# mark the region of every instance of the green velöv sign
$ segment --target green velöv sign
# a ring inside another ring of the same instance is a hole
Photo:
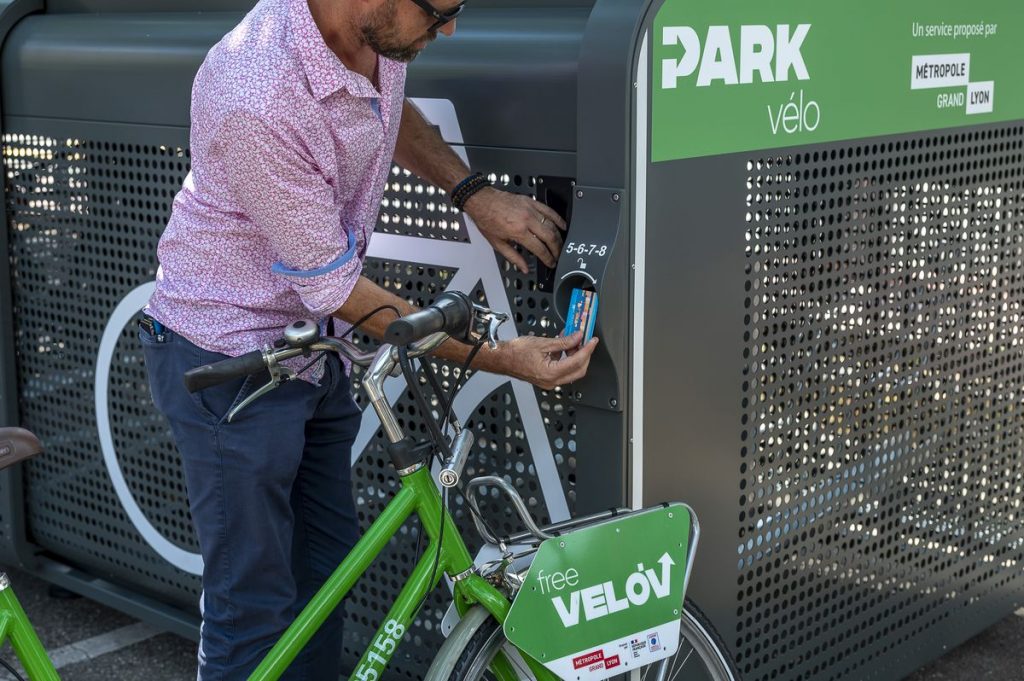
[[[721,3],[666,0],[655,16],[652,44],[651,161],[655,162],[760,149],[766,149],[1011,120],[1024,119],[1024,89],[1020,69],[1024,61],[1024,6],[1016,0],[938,0],[916,1],[870,0],[838,3],[815,0],[735,0]]]
[[[503,627],[508,639],[563,679],[596,680],[620,674],[671,655],[677,650],[687,570],[695,546],[690,509],[682,504],[646,510],[543,542]]]

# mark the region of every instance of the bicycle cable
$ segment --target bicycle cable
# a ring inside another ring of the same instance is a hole
[[[443,465],[445,461],[451,458],[450,448],[437,424],[430,416],[430,411],[412,368],[408,355],[407,347],[403,346],[398,349],[400,365],[410,391],[427,424],[428,430],[436,446],[431,449],[432,459],[436,459]],[[434,581],[439,566],[445,526],[445,522],[448,512],[448,488],[442,488],[441,493],[441,503],[436,550],[430,576],[423,594],[413,613],[413,619],[419,613],[434,587]],[[433,371],[428,362],[420,358],[420,366],[428,376]],[[443,449],[444,457],[439,456],[437,449]],[[436,376],[433,376],[433,382],[436,383]]]
[[[317,362],[326,355],[327,351],[320,351],[314,354],[313,358],[305,365],[299,370],[295,372],[295,376],[293,377],[298,377],[309,369]]]
[[[344,338],[348,336],[352,336],[363,324],[374,316],[385,310],[389,310],[395,313],[396,317],[400,317],[403,315],[395,305],[386,304],[378,307],[366,314],[349,327],[339,338]],[[420,524],[420,529],[417,535],[417,545],[415,553],[418,561],[421,554],[423,537],[425,530],[421,521]],[[302,371],[306,371],[313,362],[310,362]]]
[[[441,420],[441,433],[445,432],[448,427],[451,410],[456,396],[461,387],[472,362],[483,346],[483,340],[474,345],[463,364],[460,372],[456,379],[446,401],[441,392],[441,388],[431,365],[420,360],[423,371],[437,396],[439,401],[444,408],[444,413]],[[477,521],[494,537],[498,536],[492,527],[469,501],[461,484],[456,487],[466,506]],[[467,424],[463,424],[464,429]],[[445,464],[441,461],[441,465]]]
[[[1,658],[0,659],[0,664],[9,672],[19,681],[26,681],[11,665]]]
[[[449,395],[442,420],[442,428],[446,426],[448,421],[455,397],[460,389],[472,362],[485,342],[481,341],[475,344],[468,355],[456,380]]]
[[[432,366],[420,357],[420,367],[444,411],[441,426],[433,419],[408,356],[408,348],[403,346],[398,348],[399,364],[413,398],[423,415],[429,433],[436,446],[431,449],[431,460],[436,460],[443,466],[445,461],[451,459],[452,453],[443,431],[447,427],[455,397],[471,364],[483,345],[482,341],[475,344],[467,357],[447,399],[442,390]],[[434,579],[439,566],[448,504],[448,487],[441,490],[441,504],[437,546],[430,576],[425,591],[413,612],[413,620],[417,616],[434,587]],[[469,502],[461,486],[456,486],[473,516],[494,536],[498,535]],[[438,449],[443,451],[444,456],[439,456]]]
[[[448,489],[444,488],[441,494],[441,508],[440,523],[437,547],[431,572],[431,575],[424,593],[421,598],[414,611],[414,619],[422,608],[433,589],[434,580],[440,560],[441,549],[443,544],[444,522],[447,512],[447,507]]]
[[[446,399],[443,393],[432,366],[421,358],[419,362],[426,378],[444,410],[441,428],[429,416],[429,409],[409,360],[406,348],[399,348],[399,358],[401,367],[409,388],[417,405],[424,414],[432,439],[439,441],[450,457],[450,452],[442,432],[447,428],[456,395],[461,388],[471,364],[484,343],[480,342],[474,345],[462,367],[462,369]],[[441,512],[437,546],[430,576],[425,591],[413,612],[412,621],[418,616],[433,589],[436,572],[439,566],[449,499],[449,488],[444,488],[441,492]],[[455,488],[463,499],[470,512],[493,537],[498,538],[498,534],[469,501],[465,490],[460,482]],[[436,447],[431,449],[431,460],[443,465],[445,460],[438,454]],[[420,549],[424,528],[421,522],[421,531],[417,541],[416,555],[420,556]]]
[[[366,314],[341,335],[339,338],[343,338],[351,334],[358,329],[364,323],[377,314],[385,310],[392,310],[396,315],[401,316],[398,308],[389,304],[383,305]],[[300,369],[296,371],[294,377],[297,377],[309,370],[312,366],[325,356],[329,351],[323,350],[312,354],[312,359]]]
[[[483,346],[483,340],[474,345],[462,367],[460,374],[457,378],[455,383],[451,392],[451,396],[448,402],[449,411],[454,402],[455,396],[461,388],[472,362]],[[497,538],[498,536],[493,527],[485,520],[483,516],[472,503],[470,503],[462,484],[461,481],[455,487],[459,493],[470,512],[474,517],[492,536]],[[442,423],[443,428],[447,423],[450,413],[446,411]],[[462,427],[466,427],[465,423]]]
[[[450,405],[440,385],[435,372],[431,364],[420,359],[420,365],[426,378],[438,400],[442,415],[448,412]],[[440,420],[442,434],[446,431],[446,423],[444,419]],[[453,394],[450,399],[455,399]]]
[[[416,376],[412,369],[407,347],[403,346],[398,348],[399,362],[408,387],[413,396],[417,406],[421,411],[430,436],[437,446],[442,449],[443,460],[451,459],[451,451],[448,443],[439,429],[438,425],[430,416],[430,410],[420,390]],[[425,364],[421,360],[421,366]]]
[[[351,334],[364,324],[364,323],[377,314],[385,310],[391,310],[399,317],[403,316],[396,306],[389,304],[380,306],[362,317],[340,336],[341,339]]]

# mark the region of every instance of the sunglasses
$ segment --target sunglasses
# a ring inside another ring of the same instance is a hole
[[[428,30],[432,32],[456,19],[460,15],[467,3],[463,2],[447,12],[441,12],[434,7],[428,0],[411,0],[427,14],[435,19],[435,23]]]

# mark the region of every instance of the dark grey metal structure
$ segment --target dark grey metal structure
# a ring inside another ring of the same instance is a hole
[[[15,321],[2,334],[10,350],[3,366],[5,419],[31,426],[46,442],[47,456],[7,485],[2,516],[9,523],[2,547],[6,559],[34,566],[47,578],[194,637],[199,567],[177,455],[165,424],[152,407],[132,321],[156,273],[155,247],[176,193],[189,168],[188,119],[192,79],[207,50],[238,22],[250,3],[154,3],[141,13],[138,3],[58,2],[46,6],[13,3],[11,29],[3,43],[3,129],[7,222],[3,235],[11,266],[3,288],[13,299],[0,311]],[[566,203],[575,171],[576,126],[575,85],[580,44],[590,13],[589,2],[567,2],[540,11],[538,4],[482,2],[459,27],[459,39],[440,43],[415,64],[407,90],[437,122],[451,143],[462,143],[474,167],[489,171],[500,186]],[[471,233],[429,188],[396,168],[381,215],[379,231],[396,237],[400,259],[377,256],[366,270],[377,281],[423,305],[454,281],[513,313],[519,333],[555,334],[560,328],[548,294],[492,256],[485,263],[466,255]],[[479,397],[463,409],[478,434],[480,453],[470,468],[507,474],[541,518],[564,517],[576,506],[574,407],[561,393],[471,379],[466,390]],[[394,595],[413,562],[418,527],[411,525],[349,599],[348,656],[359,653],[378,622],[380,601]],[[371,428],[354,463],[355,491],[364,523],[375,517],[396,486],[385,467],[381,436]],[[438,644],[443,601],[439,596],[423,616],[396,666],[397,674],[416,677]],[[417,261],[423,239],[445,243],[438,260]],[[413,414],[412,400],[399,394],[399,412]],[[621,451],[605,450],[610,459],[621,459]]]
[[[896,679],[1009,612],[1021,601],[1024,533],[1017,508],[1022,489],[1021,348],[1016,338],[1021,306],[1024,122],[703,158],[649,168],[646,159],[648,63],[641,58],[654,4],[637,0],[475,0],[451,40],[438,40],[411,68],[408,89],[449,140],[506,189],[534,195],[573,215],[568,239],[607,247],[601,260],[562,256],[557,272],[520,275],[496,258],[472,258],[475,231],[426,185],[396,167],[388,188],[367,275],[421,304],[455,284],[514,314],[517,333],[557,334],[571,286],[590,283],[600,292],[599,346],[589,376],[569,389],[547,392],[474,374],[462,407],[479,438],[469,470],[506,474],[543,520],[624,503],[685,499],[701,516],[702,536],[690,594],[711,616],[747,679]],[[39,569],[48,579],[193,636],[199,573],[181,474],[167,428],[151,405],[132,320],[156,273],[155,247],[188,164],[188,103],[193,76],[209,47],[236,23],[251,3],[116,0],[0,2],[0,75],[6,221],[0,263],[0,418],[35,429],[48,454],[0,480],[0,556]],[[346,657],[354,660],[413,561],[418,527],[410,525],[349,600]],[[378,435],[369,422],[353,471],[363,524],[374,517],[395,488]],[[787,241],[758,221],[748,187],[775,181],[781,167],[790,194],[814,225]],[[910,215],[927,211],[935,198],[975,219],[968,236],[929,238],[885,219],[895,201]],[[418,677],[441,639],[437,595],[396,658],[396,677]],[[418,424],[410,399],[395,395],[410,427]],[[492,508],[495,524],[511,522]]]

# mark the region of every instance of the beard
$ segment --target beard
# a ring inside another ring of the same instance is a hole
[[[399,62],[408,63],[414,60],[423,48],[418,48],[417,44],[425,40],[429,42],[435,39],[437,35],[437,31],[431,31],[411,43],[403,43],[399,37],[394,22],[395,7],[397,0],[390,0],[370,15],[361,27],[361,32],[364,43],[380,56]]]

